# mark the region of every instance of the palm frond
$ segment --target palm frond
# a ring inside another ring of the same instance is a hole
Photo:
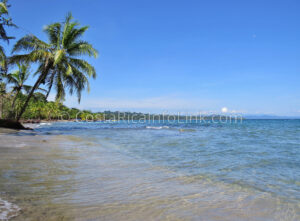
[[[82,59],[70,58],[70,63],[74,66],[79,69],[83,72],[87,73],[90,76],[88,77],[93,77],[95,80],[96,76],[96,72],[95,68],[86,61]]]
[[[18,77],[17,77],[19,73],[19,71],[15,71],[15,72],[8,74],[5,76],[7,81],[7,83],[15,85],[18,85]]]
[[[51,48],[50,45],[39,39],[36,36],[32,35],[27,35],[25,36],[19,40],[17,42],[14,46],[12,50],[12,53],[14,53],[22,51],[26,51],[41,50],[47,50]]]
[[[93,56],[95,58],[99,57],[98,56],[98,51],[95,49],[94,49],[92,45],[85,41],[79,41],[72,44],[71,44],[69,48],[67,48],[67,52],[72,56],[83,56],[81,55]]]
[[[59,48],[61,43],[60,41],[61,29],[61,24],[59,23],[54,23],[50,25],[49,25],[44,28],[44,32],[48,35],[49,40],[52,45],[54,45]]]
[[[73,89],[77,92],[78,102],[80,102],[81,98],[81,93],[86,87],[89,92],[90,88],[88,78],[86,77],[84,73],[83,73],[75,67],[71,65],[72,69],[72,75],[68,77],[72,77],[73,81],[73,85],[75,82],[75,87]]]
[[[55,96],[55,100],[57,101],[60,101],[64,100],[65,96],[65,91],[63,83],[63,78],[62,80],[61,74],[57,74],[55,80],[56,98]]]
[[[27,85],[23,85],[23,88],[28,95],[30,91],[31,91],[32,87],[33,86]]]
[[[78,25],[76,23],[72,23],[74,24],[70,25],[67,33],[65,33],[65,38],[63,44],[64,42],[64,47],[68,48],[72,43],[80,40],[80,39],[83,35],[88,29],[90,27],[86,26],[80,28],[76,28],[74,27]]]
[[[47,90],[43,88],[39,87],[38,89],[37,87],[37,91],[41,91],[42,92],[47,93]]]
[[[6,69],[7,67],[7,58],[3,47],[0,45],[0,68],[2,69]]]
[[[0,2],[0,15],[5,14],[9,13],[8,12],[8,10],[6,4],[4,2]]]

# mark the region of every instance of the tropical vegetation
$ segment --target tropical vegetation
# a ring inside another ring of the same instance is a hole
[[[82,90],[89,89],[89,78],[96,78],[96,69],[83,57],[92,57],[96,58],[98,54],[97,50],[88,42],[82,39],[89,26],[81,26],[78,21],[75,21],[69,12],[63,22],[56,22],[46,26],[43,31],[48,36],[48,41],[43,41],[33,34],[27,35],[16,41],[13,46],[11,55],[7,56],[2,45],[0,47],[0,118],[8,118],[17,120],[30,118],[39,119],[46,119],[58,117],[58,113],[66,112],[68,116],[73,117],[74,113],[80,111],[76,109],[70,109],[64,106],[63,102],[67,93],[72,94],[76,94],[79,102],[80,102]],[[0,1],[0,39],[3,43],[7,43],[14,38],[7,35],[7,27],[16,27],[9,16],[8,8],[10,7],[6,0]],[[56,100],[51,102],[47,101],[49,94],[53,91]],[[32,86],[27,83],[28,79],[35,80]],[[32,67],[36,67],[36,71],[31,71]]]
[[[147,114],[131,112],[114,112],[108,111],[93,113],[87,110],[81,110],[74,108],[68,108],[63,104],[66,94],[76,94],[79,102],[80,102],[82,90],[89,89],[89,78],[96,78],[96,69],[83,57],[91,57],[96,58],[98,54],[97,50],[88,42],[82,39],[89,26],[80,26],[79,22],[74,20],[70,12],[67,14],[63,22],[56,22],[46,26],[43,31],[47,36],[47,41],[42,40],[36,36],[31,34],[21,38],[13,45],[11,55],[7,55],[2,44],[8,44],[14,37],[8,36],[6,29],[10,27],[17,28],[10,17],[8,10],[10,6],[6,0],[0,0],[0,110],[0,119],[13,119],[18,121],[27,119],[50,120],[70,120],[74,119],[89,120],[159,120],[169,116]],[[172,116],[173,120],[186,119],[186,116]],[[48,100],[50,93],[56,95],[53,101]],[[34,80],[32,79],[36,79],[31,86],[28,82]]]

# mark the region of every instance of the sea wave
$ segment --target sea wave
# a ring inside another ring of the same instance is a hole
[[[0,220],[8,220],[16,216],[18,216],[19,212],[21,209],[16,205],[0,198]]]
[[[154,129],[158,130],[163,129],[169,129],[169,126],[155,126],[157,127],[153,126],[146,126],[146,129]]]
[[[46,123],[42,122],[44,123],[40,123],[40,125],[48,125],[49,126],[53,124],[51,123]]]
[[[15,147],[20,148],[26,147],[26,144],[22,142],[20,143],[15,144]]]

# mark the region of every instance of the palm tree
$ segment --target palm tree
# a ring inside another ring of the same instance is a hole
[[[0,80],[2,80],[2,78],[6,69],[6,62],[7,60],[4,49],[0,44],[0,67],[1,71],[0,76]],[[6,15],[8,12],[6,4],[6,2],[0,2],[0,17],[1,21],[3,19],[3,15]],[[0,23],[0,38],[3,40],[7,40],[5,39],[6,33],[6,32],[4,28],[2,23]]]
[[[82,35],[87,31],[88,26],[79,27],[79,23],[74,21],[72,15],[69,13],[66,17],[64,23],[54,23],[47,26],[44,30],[49,39],[48,43],[45,42],[32,35],[28,35],[20,39],[14,46],[12,53],[23,51],[28,52],[24,54],[15,55],[10,58],[10,63],[23,62],[34,63],[38,63],[38,67],[37,72],[38,78],[28,96],[17,118],[19,120],[27,107],[28,103],[34,92],[41,84],[48,84],[48,91],[50,92],[52,86],[54,85],[56,90],[56,100],[63,100],[65,96],[65,89],[68,89],[70,94],[77,93],[78,101],[80,103],[81,93],[84,89],[89,87],[88,77],[96,78],[96,73],[95,68],[84,59],[78,58],[84,55],[96,57],[98,54],[91,44],[85,41],[81,40]]]
[[[16,25],[12,23],[12,19],[9,17],[8,8],[11,6],[7,4],[7,0],[1,0],[0,3],[0,40],[3,40],[7,42],[8,43],[10,39],[13,39],[13,37],[9,37],[6,32],[5,27],[17,27]],[[0,45],[0,81],[1,80],[3,76],[2,77],[3,73],[6,73],[7,67],[7,58],[5,54],[4,48]]]
[[[7,82],[13,85],[12,89],[12,93],[15,93],[12,104],[12,110],[14,110],[16,100],[20,92],[22,92],[22,90],[24,90],[28,93],[32,87],[30,85],[26,85],[25,82],[28,78],[30,74],[29,65],[30,64],[22,64],[18,63],[17,66],[18,66],[18,70],[14,71],[13,73],[7,74],[6,79],[7,77]]]
[[[8,7],[9,9],[10,5],[6,3],[9,1],[5,0],[1,0],[0,3],[0,39],[4,40],[8,42],[10,38],[11,39],[14,39],[14,37],[10,37],[8,36],[4,27],[6,26],[11,27],[17,27],[16,25],[12,23],[12,19],[9,16]]]
[[[31,91],[32,87],[33,86],[27,85],[25,83],[30,75],[30,68],[29,64],[23,64],[17,63],[18,68],[19,69],[9,74],[3,75],[6,79],[8,84],[12,84],[12,89],[10,93],[10,94],[14,95],[8,117],[11,118],[16,114],[18,108],[15,108],[17,99],[19,95],[24,93],[26,95]],[[39,87],[37,90],[41,91],[33,94],[33,98],[35,98],[41,94],[44,98],[45,95],[44,95],[39,92],[48,92],[44,89]]]
[[[3,17],[8,14],[8,12],[6,2],[1,1],[0,4],[0,20],[4,19]],[[6,57],[4,50],[4,49],[0,44],[0,65],[1,69],[5,69]],[[5,40],[7,40],[7,37],[6,32],[3,26],[4,25],[2,21],[0,24],[0,39]]]

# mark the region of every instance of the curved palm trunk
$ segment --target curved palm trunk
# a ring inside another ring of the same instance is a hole
[[[44,70],[36,82],[28,95],[28,96],[24,104],[21,109],[21,111],[17,114],[16,119],[18,121],[19,121],[26,109],[29,103],[29,102],[35,91],[37,89],[41,83],[45,78],[50,68],[49,64],[48,66],[48,61],[46,61],[45,69]]]
[[[32,96],[34,92],[38,87],[42,81],[42,78],[43,80],[45,74],[41,74],[40,76],[33,87],[28,95],[28,97],[27,97],[25,102],[21,109],[21,111],[17,114],[16,119],[18,122],[25,111]]]
[[[53,83],[52,81],[48,89],[46,96],[46,101],[50,93]]]

